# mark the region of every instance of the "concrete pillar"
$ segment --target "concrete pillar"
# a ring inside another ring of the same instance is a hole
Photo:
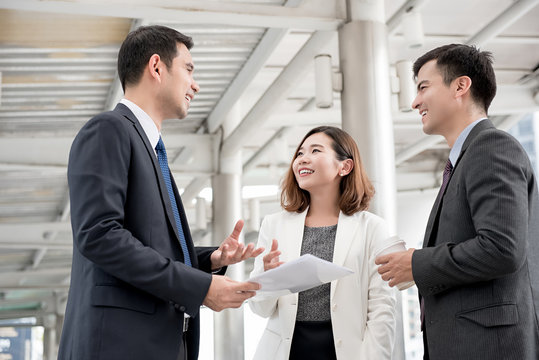
[[[51,314],[43,316],[44,335],[44,339],[43,360],[55,360],[57,357],[58,347],[57,336],[57,318],[55,314]]]
[[[396,232],[396,186],[395,175],[393,125],[391,116],[390,83],[387,39],[383,1],[369,0],[348,0],[348,22],[339,29],[339,45],[340,67],[343,77],[343,90],[341,96],[342,127],[357,141],[365,169],[377,191],[369,210],[387,220],[391,235]],[[404,344],[402,322],[401,297],[399,292],[397,306],[398,312],[396,341],[393,359],[404,359]]]
[[[212,203],[213,215],[213,232],[212,236],[214,245],[218,245],[231,233],[236,222],[242,218],[242,162],[241,151],[224,158],[219,158],[219,173],[212,178],[213,199]],[[243,308],[238,309],[228,309],[214,315],[214,359],[244,359],[244,331]],[[241,119],[237,104],[231,111],[223,126],[225,139]],[[235,280],[245,280],[244,262],[227,267],[227,276]],[[240,240],[243,242],[243,231]]]

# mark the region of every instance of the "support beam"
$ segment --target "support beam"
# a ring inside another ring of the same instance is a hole
[[[407,0],[390,18],[386,23],[388,35],[390,35],[395,32],[398,26],[401,23],[403,15],[413,10],[417,10],[426,3],[429,1],[427,0]]]
[[[484,27],[478,32],[467,40],[465,44],[473,45],[481,47],[499,34],[536,6],[539,2],[539,0],[518,0],[505,10],[498,16]]]
[[[221,124],[232,107],[243,93],[249,84],[264,65],[269,57],[288,31],[284,29],[268,29],[259,43],[235,78],[231,82],[227,89],[206,120],[209,133],[214,133]]]
[[[150,22],[169,23],[177,24],[182,19],[188,19],[191,24],[211,24],[271,28],[288,28],[325,31],[336,29],[344,22],[333,15],[321,16],[306,8],[287,8],[278,6],[228,2],[192,2],[188,4],[178,2],[156,5],[127,4],[119,1],[88,1],[80,0],[76,2],[29,0],[0,0],[0,8],[6,9],[63,14],[126,18],[136,19],[143,18]],[[326,9],[331,13],[331,6]]]
[[[214,133],[221,124],[232,107],[243,93],[248,85],[263,67],[269,57],[273,52],[287,32],[287,29],[268,29],[252,53],[247,61],[228,87],[227,89],[206,120],[209,133]],[[304,0],[289,0],[282,6],[287,7],[296,7],[301,4]]]
[[[116,68],[116,74],[114,79],[110,87],[106,103],[103,111],[110,111],[114,109],[116,105],[120,100],[123,96],[123,90],[119,78]],[[141,26],[146,24],[146,21],[142,19],[134,19],[132,22],[131,27],[129,31],[130,32],[136,29]]]
[[[239,150],[244,142],[249,137],[267,120],[268,116],[278,103],[286,99],[289,93],[293,90],[293,86],[307,70],[307,66],[321,49],[334,38],[335,32],[319,32],[314,33],[311,37],[272,84],[265,93],[249,112],[243,120],[223,142],[222,151],[223,156],[229,156]]]

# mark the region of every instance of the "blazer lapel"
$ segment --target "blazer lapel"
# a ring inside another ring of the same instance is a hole
[[[305,220],[308,210],[307,208],[304,212],[300,213],[294,213],[290,214],[291,218],[290,221],[283,222],[284,228],[282,233],[285,237],[283,243],[279,243],[279,247],[283,249],[282,253],[286,255],[287,259],[281,259],[284,261],[288,261],[296,259],[300,256],[302,243],[304,232]]]
[[[120,103],[116,107],[114,110],[119,112],[127,119],[132,122],[142,141],[147,151],[153,165],[155,174],[158,179],[158,185],[160,190],[161,198],[165,206],[167,217],[179,244],[179,236],[176,227],[170,199],[158,161],[154,151],[143,129],[133,113],[129,109],[128,107]]]
[[[335,240],[333,259],[333,263],[342,267],[348,254],[349,254],[350,248],[354,241],[358,225],[358,221],[352,216],[348,216],[340,212],[338,222]],[[331,283],[331,287],[330,298],[333,298],[338,280]]]
[[[356,230],[358,225],[358,221],[352,216],[348,216],[340,212],[338,222],[335,241],[333,259],[333,263],[341,266],[343,265],[350,248],[354,240]]]

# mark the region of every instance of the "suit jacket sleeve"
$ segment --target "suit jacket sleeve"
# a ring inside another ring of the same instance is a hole
[[[516,271],[522,264],[525,258],[528,215],[527,200],[527,165],[529,161],[525,153],[515,139],[502,132],[493,129],[480,132],[470,145],[461,159],[460,165],[462,174],[457,190],[465,195],[466,206],[459,210],[463,214],[451,214],[459,220],[459,216],[470,216],[477,236],[467,239],[443,239],[444,233],[440,232],[437,239],[439,245],[414,251],[412,262],[413,275],[420,292],[424,296],[435,294],[454,287],[497,278]],[[458,221],[451,226],[460,227]],[[448,192],[443,199],[447,200]]]
[[[126,198],[130,181],[145,181],[130,178],[130,171],[134,132],[128,128],[131,123],[110,113],[105,113],[91,120],[81,131],[74,141],[70,155],[68,171],[74,244],[84,257],[91,261],[104,271],[131,285],[162,299],[175,302],[183,307],[188,314],[195,315],[203,301],[211,282],[211,275],[165,256],[151,247],[144,244],[136,238],[124,226],[124,210],[126,206],[144,206],[154,200],[144,199],[145,194],[140,194],[140,199]],[[201,256],[206,257],[207,253],[202,251]]]

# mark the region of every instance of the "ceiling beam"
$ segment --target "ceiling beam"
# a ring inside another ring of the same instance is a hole
[[[314,33],[283,70],[258,101],[251,109],[242,121],[224,141],[221,150],[221,156],[229,156],[239,150],[246,139],[254,133],[258,127],[262,126],[277,104],[286,99],[296,83],[307,70],[314,57],[335,37],[336,33],[328,31],[320,31]]]
[[[480,47],[487,43],[501,33],[507,28],[532,9],[539,3],[539,0],[518,0],[506,9],[502,11],[499,15],[466,41],[466,44],[473,45]]]
[[[128,4],[119,2],[80,1],[75,2],[57,1],[27,0],[0,0],[0,8],[16,10],[62,14],[125,18],[138,19],[143,18],[151,22],[168,22],[176,24],[183,19],[188,19],[189,23],[195,24],[240,26],[270,28],[288,28],[325,31],[338,29],[344,20],[336,18],[334,14],[323,16],[308,8],[290,8],[278,6],[228,2],[191,2],[188,7],[185,3],[175,1],[165,6]],[[328,5],[327,10],[331,11],[332,7]]]
[[[387,20],[386,25],[388,34],[391,34],[395,32],[397,28],[400,24],[404,15],[410,11],[418,9],[430,0],[408,0]]]

